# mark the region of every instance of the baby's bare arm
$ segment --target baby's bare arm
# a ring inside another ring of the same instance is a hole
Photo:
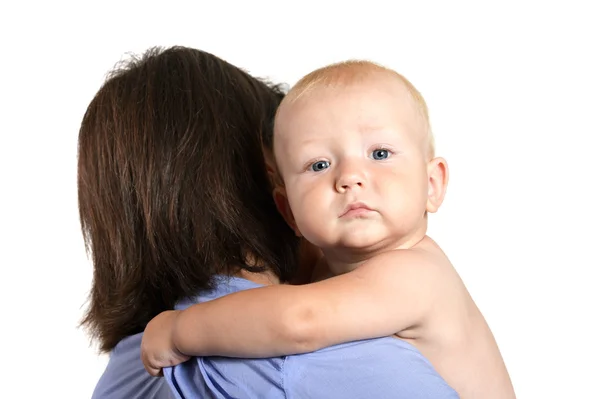
[[[413,250],[398,250],[380,255],[351,272],[322,281],[301,286],[278,285],[243,291],[205,303],[192,306],[178,315],[174,333],[174,342],[178,350],[187,355],[219,355],[237,357],[265,357],[308,352],[339,343],[391,335],[405,329],[425,324],[431,312],[447,290],[445,281],[438,274],[437,267],[426,252]]]

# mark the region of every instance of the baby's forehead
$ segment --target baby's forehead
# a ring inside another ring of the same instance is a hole
[[[429,135],[427,127],[414,100],[407,89],[403,84],[392,79],[379,82],[384,84],[389,83],[398,86],[394,88],[387,87],[387,93],[382,98],[385,103],[373,102],[371,97],[366,93],[364,99],[346,108],[344,100],[341,106],[328,107],[328,101],[336,101],[335,94],[339,94],[341,98],[345,98],[347,87],[327,87],[314,90],[299,101],[288,105],[281,114],[281,118],[275,127],[275,142],[280,151],[293,152],[303,148],[315,148],[326,144],[321,139],[344,139],[346,132],[356,138],[368,141],[372,139],[376,141],[395,142],[399,140],[403,143],[413,142],[427,144]],[[327,96],[322,90],[327,90],[334,96]],[[367,111],[362,112],[364,104]],[[362,92],[357,91],[359,98]],[[364,87],[372,83],[364,83]]]
[[[361,93],[358,95],[371,96],[379,94],[385,95],[390,99],[397,99],[408,100],[413,105],[417,105],[414,97],[411,93],[410,89],[402,79],[392,73],[383,71],[358,79],[345,81],[321,82],[316,82],[309,86],[303,89],[301,93],[292,93],[290,97],[286,97],[281,104],[280,109],[285,110],[292,110],[316,103],[334,101],[345,98],[349,93]]]
[[[383,76],[343,84],[314,86],[308,91],[290,101],[282,103],[277,113],[275,127],[276,134],[285,134],[295,127],[316,124],[320,122],[329,123],[337,122],[345,124],[350,123],[363,126],[367,130],[375,130],[379,125],[396,121],[404,122],[404,119],[415,119],[419,113],[418,106],[407,88],[401,80],[388,76]]]

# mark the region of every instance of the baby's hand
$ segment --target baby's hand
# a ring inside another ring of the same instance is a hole
[[[162,375],[162,368],[176,365],[184,362],[190,359],[190,357],[181,353],[175,346],[173,342],[173,330],[175,326],[175,321],[180,311],[173,310],[171,311],[164,311],[152,319],[148,324],[143,334],[141,346],[141,358],[146,371],[153,376],[158,376]]]

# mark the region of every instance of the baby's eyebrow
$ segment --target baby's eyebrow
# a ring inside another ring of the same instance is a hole
[[[384,127],[379,125],[364,124],[359,126],[359,131],[362,133],[368,133],[366,134],[377,133],[385,130],[389,130]]]
[[[305,138],[298,142],[297,145],[302,146],[304,146],[312,144],[319,141],[319,137],[311,137],[309,138]]]

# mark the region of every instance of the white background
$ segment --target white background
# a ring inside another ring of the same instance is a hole
[[[283,6],[283,2],[130,2],[34,2],[0,6],[0,259],[1,349],[0,372],[2,396],[88,398],[106,363],[106,357],[98,357],[84,332],[77,328],[91,280],[91,268],[80,236],[76,194],[76,149],[79,124],[87,106],[112,66],[129,52],[138,53],[153,45],[185,45],[209,51],[255,74],[291,84],[316,67],[350,58],[368,58],[393,68],[407,76],[428,100],[439,155],[448,158],[451,176],[447,199],[439,213],[431,218],[430,235],[444,247],[491,326],[503,354],[519,398],[600,398],[599,377],[598,278],[599,205],[598,146],[600,130],[600,15],[591,1],[517,2],[393,2],[395,9],[379,1],[333,3],[324,0]]]

